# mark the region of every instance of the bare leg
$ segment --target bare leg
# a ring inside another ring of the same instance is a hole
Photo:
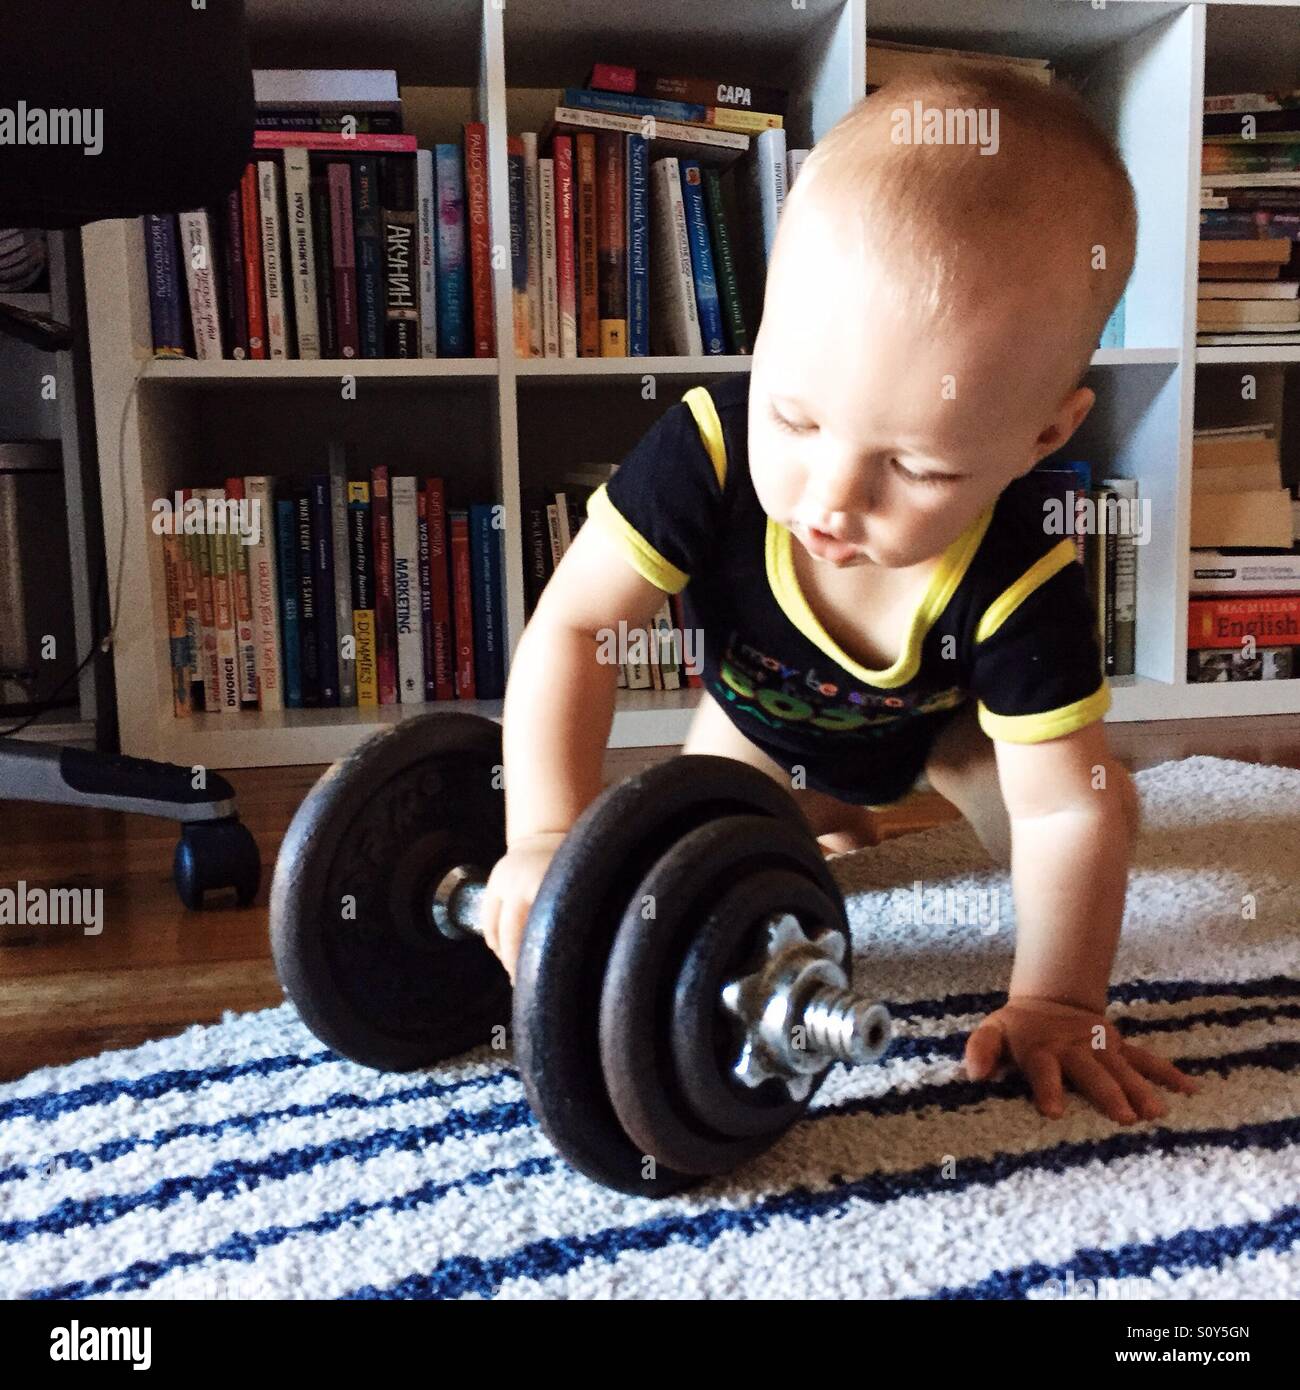
[[[942,729],[932,745],[926,767],[926,774],[932,787],[955,806],[969,823],[991,858],[1004,867],[1010,865],[1010,824],[999,782],[993,742],[978,725],[975,702],[971,701]]]

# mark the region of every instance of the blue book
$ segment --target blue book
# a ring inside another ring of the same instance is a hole
[[[631,356],[649,355],[649,243],[648,140],[639,134],[629,134],[626,146],[626,198],[628,252],[627,257],[627,319],[628,323],[627,354]]]
[[[145,218],[146,255],[154,356],[179,358],[186,354],[181,302],[187,295],[186,283],[181,273],[178,250],[176,214],[147,214]]]
[[[313,708],[319,705],[320,690],[319,669],[319,652],[317,642],[317,610],[319,597],[315,589],[311,518],[311,489],[305,484],[295,484],[293,493],[296,516],[299,652],[302,707]]]
[[[702,104],[643,97],[637,95],[590,89],[566,88],[562,90],[560,104],[580,109],[609,112],[629,116],[652,116],[663,121],[704,124],[708,121],[708,107]]]
[[[680,160],[680,173],[697,306],[705,355],[719,355],[725,352],[724,328],[710,242],[701,168],[697,160]]]
[[[286,708],[301,708],[302,702],[299,645],[297,559],[297,515],[295,501],[289,497],[275,502],[277,554],[277,572],[281,618],[281,650],[284,686],[284,703]]]
[[[358,330],[361,358],[382,358],[384,354],[385,297],[384,266],[385,254],[379,180],[379,162],[377,157],[362,154],[354,160],[352,181]]]
[[[333,552],[333,524],[329,474],[315,474],[309,480],[311,514],[313,589],[317,597],[316,634],[320,691],[319,705],[336,708],[339,704],[339,659],[335,594],[335,562]]]
[[[475,696],[480,699],[501,698],[504,692],[502,577],[501,545],[503,532],[492,525],[497,508],[492,504],[472,504],[469,508],[469,529],[474,648]]]
[[[452,143],[435,145],[437,311],[438,356],[465,356],[469,352],[467,306],[468,290],[463,163],[460,145]]]

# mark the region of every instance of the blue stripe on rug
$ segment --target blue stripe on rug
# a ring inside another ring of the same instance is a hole
[[[1065,1143],[1030,1154],[999,1154],[990,1159],[962,1159],[956,1178],[944,1163],[902,1174],[872,1174],[823,1190],[794,1189],[743,1209],[723,1208],[696,1214],[665,1215],[636,1225],[537,1240],[505,1256],[487,1259],[460,1255],[440,1262],[427,1273],[411,1275],[383,1289],[364,1285],[345,1296],[354,1299],[444,1299],[468,1296],[490,1297],[511,1279],[541,1280],[566,1274],[592,1259],[612,1263],[625,1252],[653,1253],[680,1242],[705,1250],[726,1233],[754,1234],[784,1216],[808,1223],[860,1201],[881,1204],[901,1197],[947,1193],[992,1184],[1024,1171],[1045,1170],[1063,1174],[1099,1160],[1105,1162],[1152,1153],[1174,1154],[1194,1147],[1283,1149],[1300,1138],[1300,1121],[1288,1119],[1239,1127],[1179,1133],[1162,1129],[1149,1133],[1120,1133],[1099,1141]]]
[[[1020,1300],[1050,1280],[1147,1278],[1158,1270],[1174,1274],[1197,1268],[1218,1268],[1225,1260],[1267,1251],[1285,1252],[1300,1241],[1300,1206],[1288,1205],[1266,1220],[1204,1229],[1189,1229],[1145,1243],[1131,1243],[1111,1249],[1095,1247],[1078,1251],[1072,1258],[1052,1266],[1036,1262],[1008,1270],[998,1271],[978,1282],[958,1287],[945,1287],[922,1297],[927,1300]]]

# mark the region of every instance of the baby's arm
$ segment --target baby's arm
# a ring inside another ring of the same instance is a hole
[[[483,905],[484,936],[512,976],[529,910],[548,861],[575,820],[601,790],[604,753],[612,723],[618,666],[598,660],[601,629],[643,628],[664,602],[664,592],[637,573],[594,520],[583,525],[544,589],[512,657],[504,704],[503,727],[507,854],[492,871]]]
[[[1131,856],[1131,831],[1122,793],[1123,772],[1109,751],[1103,723],[1098,721],[1064,737],[1026,744],[995,740],[999,778],[1011,825],[1013,893],[1017,927],[1016,950],[1007,1006],[993,1014],[970,1036],[966,1067],[974,1077],[987,1075],[1006,1050],[1026,1074],[1040,1108],[1049,1116],[1062,1113],[1062,1074],[1099,1108],[1121,1123],[1160,1115],[1165,1109],[1149,1080],[1189,1092],[1196,1085],[1165,1059],[1126,1043],[1103,1017],[1124,910]]]

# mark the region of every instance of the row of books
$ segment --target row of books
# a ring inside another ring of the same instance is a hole
[[[1084,460],[1065,462],[1050,459],[1025,475],[1026,484],[1042,494],[1044,525],[1056,534],[1073,537],[1079,562],[1084,568],[1088,595],[1092,603],[1105,674],[1109,677],[1135,675],[1138,547],[1143,538],[1138,509],[1140,505],[1137,480],[1122,478],[1094,479],[1092,465]]]
[[[154,356],[210,359],[489,357],[495,354],[488,216],[486,129],[481,121],[463,124],[463,144],[443,143],[421,150],[414,135],[404,134],[395,72],[260,70],[254,73],[257,114],[253,159],[222,205],[144,219]]]
[[[1300,507],[1283,482],[1279,442],[1273,421],[1233,426],[1204,426],[1194,429],[1192,454],[1191,545],[1194,549],[1250,548],[1265,550],[1289,550],[1300,533]]]
[[[1300,174],[1300,88],[1288,91],[1235,93],[1205,97],[1203,119],[1198,306],[1198,340],[1204,344],[1239,345],[1300,343]]]
[[[346,448],[334,443],[327,470],[300,481],[258,476],[227,478],[224,488],[190,488],[154,503],[154,529],[162,538],[174,714],[359,706],[500,697],[505,689],[501,508],[485,503],[448,509],[443,478],[391,477],[386,466],[374,467],[366,478],[349,477]]]

